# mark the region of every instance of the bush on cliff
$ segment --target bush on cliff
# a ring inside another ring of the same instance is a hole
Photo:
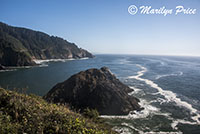
[[[110,134],[115,133],[106,125],[102,123],[95,123],[90,119],[85,117],[80,114],[73,112],[63,105],[50,104],[48,103],[40,97],[35,95],[29,95],[21,94],[16,92],[10,91],[0,88],[0,130],[1,134],[8,133],[13,133],[11,134],[20,133],[41,133],[56,134],[54,133],[63,134],[65,133],[70,134]],[[89,117],[91,117],[92,117],[89,113]]]

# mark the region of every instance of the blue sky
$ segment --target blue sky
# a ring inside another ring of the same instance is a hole
[[[47,33],[47,34],[59,36],[71,42],[75,43],[80,47],[84,48],[94,53],[130,54],[142,54],[165,55],[187,55],[200,56],[200,0],[31,0],[1,0],[0,17],[0,21],[11,25],[29,28]],[[164,6],[168,9],[172,9],[175,13],[175,7],[179,5],[189,8],[197,9],[196,14],[192,15],[186,15],[182,14],[176,15],[174,13],[166,16],[155,14],[150,15],[137,13],[135,16],[128,13],[128,8],[130,5],[134,5],[138,7],[143,6],[150,6],[153,8],[160,8]]]

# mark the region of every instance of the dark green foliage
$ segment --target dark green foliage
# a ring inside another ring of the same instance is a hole
[[[86,108],[85,110],[84,108],[83,114],[85,117],[96,120],[98,119],[99,115],[98,111],[96,109],[92,109]]]
[[[49,35],[44,33],[24,28],[12,27],[0,22],[0,64],[1,64],[5,66],[21,66],[34,65],[34,63],[31,59],[57,59],[76,58],[89,57],[93,57],[91,53],[87,52],[87,51],[77,47],[74,43],[71,43],[61,38],[53,36],[49,36]]]
[[[29,95],[21,94],[3,89],[0,88],[0,130],[1,134],[5,134],[10,133],[14,134],[17,133],[26,133],[33,134],[37,133],[54,134],[58,133],[59,134],[110,134],[115,133],[104,124],[100,123],[94,123],[92,118],[98,116],[93,110],[88,112],[94,114],[88,114],[91,119],[83,117],[83,116],[77,113],[71,112],[66,106],[62,105],[50,104],[48,103],[40,97],[35,95]]]

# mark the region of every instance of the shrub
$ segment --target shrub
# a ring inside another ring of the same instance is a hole
[[[49,104],[39,96],[31,95],[20,94],[16,92],[6,90],[0,88],[0,130],[1,134],[5,134],[10,133],[14,134],[17,133],[27,133],[31,134],[35,133],[54,134],[56,133],[61,134],[108,134],[116,133],[109,128],[104,124],[99,124],[94,122],[93,120],[98,118],[99,115],[97,111],[95,110],[86,109],[83,116],[70,110],[63,105]]]

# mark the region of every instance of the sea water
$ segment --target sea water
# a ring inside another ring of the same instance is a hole
[[[72,60],[52,60],[41,62],[43,64],[37,67],[18,69],[14,71],[10,71],[0,72],[0,86],[12,90],[15,88],[25,88],[27,93],[32,93],[43,96],[56,84],[65,80],[75,73],[91,68],[100,68],[103,66],[107,66],[116,76],[119,79],[125,84],[134,90],[128,94],[134,96],[140,99],[140,105],[145,109],[141,111],[130,111],[129,115],[119,116],[112,116],[102,115],[102,117],[106,118],[107,123],[111,124],[116,131],[126,134],[136,133],[145,134],[157,133],[166,134],[164,133],[173,134],[185,133],[188,134],[200,134],[200,61],[200,57],[186,57],[164,56],[131,55],[96,55],[96,57],[92,59]]]

